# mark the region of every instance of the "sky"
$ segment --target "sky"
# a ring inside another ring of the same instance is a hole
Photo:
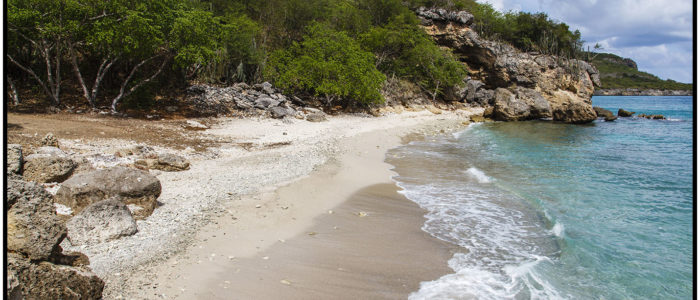
[[[638,69],[658,76],[663,79],[672,79],[680,82],[691,83],[693,79],[692,75],[693,53],[693,31],[692,0],[476,0],[482,3],[491,3],[496,10],[504,11],[545,12],[551,19],[568,24],[571,30],[580,30],[582,38],[591,49],[597,43],[603,47],[602,52],[608,52],[637,61]]]

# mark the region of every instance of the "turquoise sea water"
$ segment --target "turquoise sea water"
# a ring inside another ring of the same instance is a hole
[[[692,151],[693,97],[593,97],[593,104],[617,112],[618,108],[648,114],[664,114],[669,120],[621,118],[614,122],[597,121],[588,125],[571,125],[537,121],[477,124],[453,136],[430,137],[392,150],[387,157],[399,175],[394,178],[406,196],[428,210],[424,230],[439,238],[463,247],[449,262],[455,272],[422,284],[420,289],[411,295],[413,299],[690,299],[692,295],[692,196],[693,180]]]

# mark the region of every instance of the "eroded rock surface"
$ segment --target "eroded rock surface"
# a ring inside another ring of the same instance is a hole
[[[90,204],[119,195],[126,205],[132,204],[140,208],[133,214],[138,220],[150,215],[156,207],[156,200],[161,192],[161,185],[159,180],[154,176],[142,170],[122,167],[113,167],[113,168],[97,170],[76,174],[62,184],[55,197],[56,202],[70,207],[75,215]]]
[[[23,165],[23,174],[26,180],[40,182],[40,183],[55,182],[61,182],[69,178],[72,174],[77,165],[65,152],[55,147],[42,147],[37,149],[35,153],[27,156]]]
[[[51,195],[46,192],[43,187],[35,183],[18,180],[8,180],[6,204],[7,212],[7,247],[9,251],[19,252],[33,260],[46,260],[51,256],[58,244],[62,241],[66,234],[66,227],[56,215]]]
[[[138,231],[136,222],[127,206],[117,196],[109,199],[93,203],[85,208],[78,214],[69,220],[66,224],[68,232],[68,238],[73,245],[84,245],[103,242],[134,234]]]

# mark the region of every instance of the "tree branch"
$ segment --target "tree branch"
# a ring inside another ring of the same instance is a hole
[[[147,83],[151,81],[157,76],[161,73],[169,58],[169,55],[159,54],[146,59],[142,61],[133,68],[129,75],[122,84],[120,89],[120,93],[113,99],[111,108],[112,112],[116,112],[116,106],[121,99],[128,96],[132,93],[137,89]],[[132,87],[127,91],[125,91],[126,87],[138,69],[142,66],[149,61],[160,56],[164,56],[163,61],[156,72],[152,76],[140,82]]]

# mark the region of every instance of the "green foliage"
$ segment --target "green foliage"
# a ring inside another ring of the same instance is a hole
[[[459,84],[466,75],[466,68],[452,56],[450,52],[439,48],[424,31],[416,26],[413,19],[397,18],[384,27],[375,27],[361,37],[361,43],[378,57],[378,69],[387,74],[391,74],[418,83],[424,90],[436,95],[441,94],[446,88]]]
[[[663,80],[654,75],[640,71],[626,64],[624,59],[616,55],[607,53],[589,53],[592,58],[592,63],[598,70],[600,74],[602,89],[625,88],[651,89],[674,90],[692,90],[692,84],[681,83],[671,80]]]
[[[310,93],[315,96],[324,96],[327,105],[331,105],[334,100],[339,98],[349,100],[354,100],[362,104],[378,103],[384,101],[379,91],[386,77],[374,67],[374,56],[369,52],[363,50],[356,41],[343,32],[335,31],[325,24],[316,23],[308,27],[308,33],[300,43],[294,43],[287,49],[275,51],[271,54],[267,77],[275,82],[277,86],[293,91]]]

